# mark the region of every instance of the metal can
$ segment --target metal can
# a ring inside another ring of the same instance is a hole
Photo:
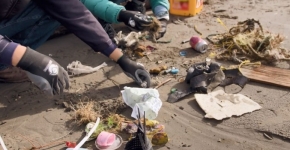
[[[193,36],[192,38],[191,36],[190,43],[191,47],[195,50],[201,53],[205,53],[207,51],[208,47],[208,43],[204,40],[201,38],[197,36]]]

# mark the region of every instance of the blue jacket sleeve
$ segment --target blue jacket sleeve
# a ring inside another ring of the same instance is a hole
[[[164,19],[169,20],[169,12],[170,4],[168,0],[150,0],[151,7],[154,14],[157,18],[158,19]]]
[[[94,16],[103,20],[109,23],[118,23],[117,19],[118,19],[119,12],[123,9],[125,9],[123,6],[116,4],[108,0],[81,0],[82,3],[91,11]]]
[[[37,4],[47,12],[50,16],[54,18],[58,21],[74,34],[91,47],[96,51],[102,53],[108,57],[116,48],[116,46],[109,37],[95,17],[92,14],[79,0],[34,0]]]
[[[162,6],[164,6],[168,11],[170,6],[169,0],[150,0],[150,4],[153,11],[155,8],[156,7],[161,5]]]

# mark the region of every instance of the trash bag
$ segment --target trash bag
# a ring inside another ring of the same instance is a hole
[[[138,108],[138,122],[137,126],[138,128],[136,134],[135,132],[135,137],[130,140],[126,145],[124,150],[153,150],[152,145],[146,134],[145,112],[144,113],[143,124],[141,124],[141,118],[140,111]]]

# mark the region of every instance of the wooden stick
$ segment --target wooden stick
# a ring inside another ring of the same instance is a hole
[[[168,79],[156,86],[154,89],[157,89],[167,83],[173,79],[170,79],[172,78]]]

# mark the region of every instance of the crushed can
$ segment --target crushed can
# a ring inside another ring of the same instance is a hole
[[[208,47],[208,43],[204,40],[201,38],[197,36],[192,36],[194,37],[191,37],[189,42],[192,48],[197,51],[201,53],[205,53],[207,51]]]

